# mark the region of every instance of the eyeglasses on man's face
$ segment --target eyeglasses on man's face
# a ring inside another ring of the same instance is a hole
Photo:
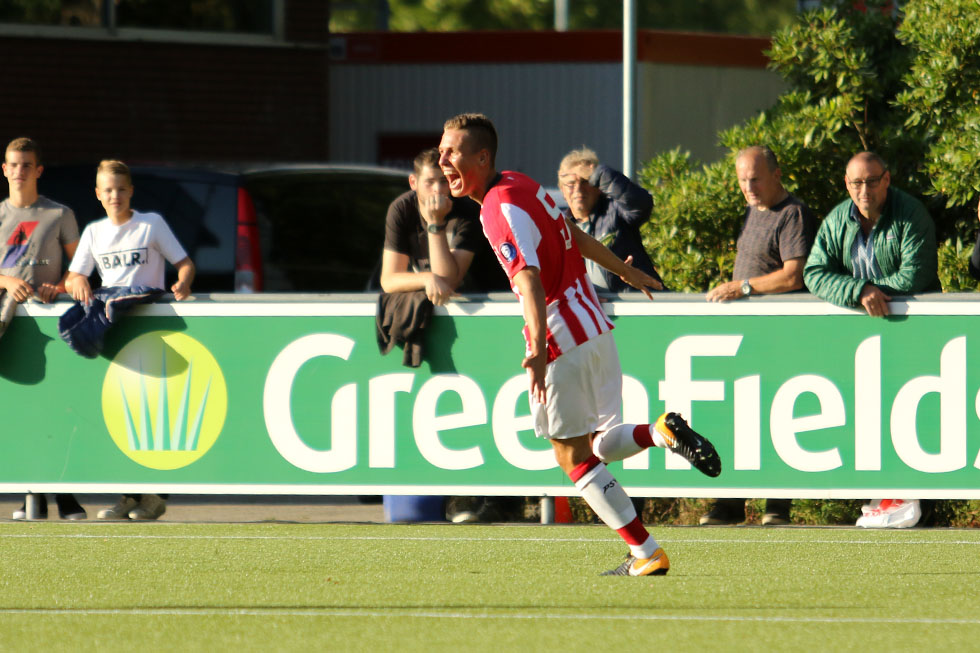
[[[852,179],[845,177],[846,183],[851,189],[860,189],[862,185],[867,187],[869,189],[873,189],[877,187],[887,173],[886,171],[880,175],[866,178],[867,179]]]
[[[566,177],[566,179],[560,182],[560,187],[569,192],[576,190],[580,186],[589,184],[589,180],[575,176],[573,177]]]

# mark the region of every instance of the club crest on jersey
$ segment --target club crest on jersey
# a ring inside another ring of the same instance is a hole
[[[500,245],[499,250],[500,257],[507,262],[513,261],[517,255],[517,250],[515,246],[509,242],[505,242]]]

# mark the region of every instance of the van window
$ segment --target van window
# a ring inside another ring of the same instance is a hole
[[[287,175],[272,173],[250,175],[246,184],[256,204],[264,267],[266,291],[326,292],[359,292],[365,290],[372,273],[379,262],[383,246],[387,208],[394,198],[409,189],[407,175],[361,172],[316,170],[307,172],[292,171]]]

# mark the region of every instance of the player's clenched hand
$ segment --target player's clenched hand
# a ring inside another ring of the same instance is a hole
[[[649,289],[663,290],[662,283],[641,270],[632,265],[633,258],[631,254],[625,260],[626,270],[620,277],[624,282],[637,289],[643,292],[648,298],[652,300],[653,296]]]
[[[428,298],[434,305],[445,305],[453,294],[453,289],[443,278],[436,274],[430,273],[427,277],[425,285],[425,291]]]
[[[531,401],[537,403],[542,404],[546,404],[546,394],[545,381],[547,361],[547,357],[546,353],[528,355],[523,361],[521,366],[528,370],[530,386],[529,390]]]

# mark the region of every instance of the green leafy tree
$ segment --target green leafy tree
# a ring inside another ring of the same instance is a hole
[[[472,2],[468,0],[390,0],[391,14],[390,29],[394,31],[459,31],[476,29],[487,30],[521,29],[530,30],[549,29],[552,25],[551,0],[489,0],[485,2]]]
[[[57,0],[0,0],[0,21],[16,23],[55,24],[59,22],[61,11],[61,2]]]
[[[520,30],[550,30],[554,24],[554,0],[489,0],[482,2],[462,0],[345,0],[332,5],[331,30],[336,32],[377,29],[379,15],[387,12],[389,29],[394,31]],[[796,0],[662,0],[657,2],[637,3],[637,23],[640,28],[722,32],[767,35],[791,22],[796,14]],[[569,29],[621,29],[623,21],[622,3],[615,0],[569,0]]]
[[[967,266],[977,225],[976,194],[980,187],[980,40],[980,5],[974,0],[923,0],[909,3],[897,36],[914,54],[904,77],[905,88],[897,98],[896,108],[904,119],[903,129],[924,146],[921,164],[922,192],[934,199],[933,214],[936,218],[941,245],[939,249],[940,278],[946,291],[957,291],[976,288],[976,282],[967,274]]]

